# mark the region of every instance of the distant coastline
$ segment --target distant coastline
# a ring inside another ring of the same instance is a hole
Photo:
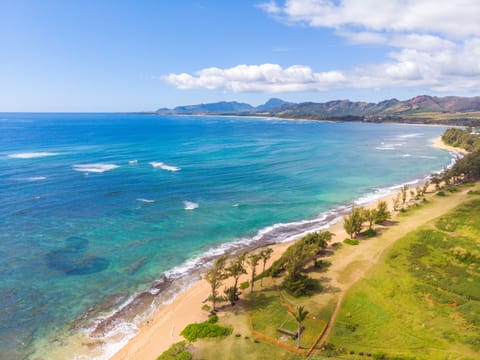
[[[145,113],[151,114],[168,115],[225,116],[239,116],[305,120],[344,122],[395,123],[418,124],[432,124],[464,126],[480,126],[480,97],[459,97],[455,96],[437,97],[422,95],[403,101],[393,99],[385,100],[378,103],[356,102],[348,100],[335,100],[322,103],[309,102],[295,103],[289,102],[276,98],[272,98],[265,103],[256,107],[246,103],[240,103],[235,101],[179,106],[172,109],[164,108]]]

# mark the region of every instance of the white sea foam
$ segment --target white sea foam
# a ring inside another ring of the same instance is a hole
[[[136,200],[141,202],[148,203],[153,203],[156,201],[154,200],[141,198],[137,198]]]
[[[184,201],[184,209],[187,210],[193,210],[199,207],[199,204],[197,203],[188,201]]]
[[[389,146],[377,146],[379,147],[375,147],[375,149],[380,150],[395,150],[395,147]]]
[[[234,204],[231,206],[236,207],[240,206],[238,205],[240,204]]]
[[[413,155],[409,154],[403,154],[402,157],[410,157]]]
[[[416,138],[424,136],[424,134],[422,133],[409,133],[411,134],[406,134],[398,135],[395,137],[402,139],[412,138]]]
[[[7,156],[11,158],[22,159],[29,159],[45,157],[58,155],[58,153],[48,152],[30,152],[26,153],[21,153],[11,154]]]
[[[91,173],[89,172],[98,173],[102,173],[108,171],[113,170],[119,167],[118,165],[112,164],[95,163],[93,164],[88,164],[74,165],[72,166],[73,170],[86,173]]]
[[[164,304],[170,304],[178,294],[189,287],[198,279],[198,275],[194,275],[194,271],[200,271],[207,268],[220,255],[237,251],[256,244],[272,242],[286,242],[294,240],[314,231],[320,231],[340,221],[344,213],[352,207],[344,205],[323,213],[314,219],[288,223],[279,223],[261,229],[253,238],[241,238],[235,241],[219,245],[210,249],[201,255],[194,257],[164,273],[165,277],[171,280],[174,286],[164,291],[153,287],[148,291],[153,295],[161,294],[151,306],[151,312],[159,301]],[[121,322],[105,336],[105,343],[102,356],[98,359],[107,359],[127,343],[138,331],[136,324],[148,314],[143,314],[135,317],[134,323]],[[419,179],[401,184],[375,190],[357,199],[355,204],[368,204],[393,192],[405,184],[410,185],[417,184],[425,179]],[[116,311],[118,311],[132,302],[136,296],[132,296]],[[185,201],[185,205],[190,204],[197,204]],[[456,158],[452,155],[452,160]]]
[[[168,165],[162,162],[150,162],[149,164],[154,168],[158,168],[169,171],[174,172],[179,171],[182,169],[179,167]]]
[[[130,160],[128,163],[131,165],[135,165],[138,164],[138,160]]]

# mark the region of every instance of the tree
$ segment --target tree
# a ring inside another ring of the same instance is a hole
[[[427,193],[429,185],[430,185],[430,183],[427,179],[423,185],[422,191],[422,195],[423,194]]]
[[[210,269],[206,272],[205,276],[205,280],[209,283],[211,288],[211,292],[212,310],[216,312],[216,301],[218,297],[218,290],[222,284],[222,281],[226,278],[224,273],[224,269],[227,256],[223,255],[216,259],[216,260]]]
[[[405,185],[400,188],[401,199],[402,201],[402,205],[405,205],[407,196],[407,190],[409,189],[408,185]]]
[[[440,184],[442,180],[439,176],[438,174],[432,174],[430,182],[435,185],[435,188],[437,191],[440,190]]]
[[[259,254],[252,254],[247,257],[247,262],[250,266],[251,270],[251,292],[253,292],[254,286],[254,281],[256,274],[256,268],[261,258]]]
[[[300,339],[302,328],[303,323],[307,317],[309,313],[309,311],[305,310],[304,306],[301,306],[297,307],[295,312],[291,312],[292,315],[297,323],[298,327],[297,332],[297,348],[300,348]]]
[[[228,275],[234,278],[234,288],[238,289],[238,285],[239,277],[244,274],[248,274],[244,266],[244,264],[247,253],[241,253],[235,260],[231,262],[229,267],[225,268]]]
[[[273,249],[271,248],[265,248],[259,254],[263,262],[263,268],[262,273],[266,272],[265,271],[266,263],[271,256],[273,252]],[[263,287],[263,276],[261,279],[261,287]]]
[[[344,228],[346,232],[347,232],[352,239],[355,238],[357,234],[361,232],[362,226],[364,219],[363,217],[364,209],[363,207],[357,208],[354,206],[350,214],[345,216],[344,219]]]
[[[364,209],[364,212],[363,217],[368,223],[368,229],[371,230],[373,226],[373,224],[377,218],[378,214],[376,213],[378,213],[377,209]]]
[[[422,187],[418,186],[417,186],[415,190],[416,192],[416,198],[418,199],[423,196],[423,191]]]
[[[391,214],[388,210],[388,205],[386,201],[379,201],[377,205],[377,207],[375,223],[380,223],[385,221],[391,218]]]
[[[400,206],[401,199],[401,195],[399,192],[396,197],[393,198],[392,202],[394,211],[398,211]]]
[[[227,299],[233,307],[234,304],[235,306],[235,302],[239,300],[239,295],[240,295],[237,287],[233,286],[224,289],[224,294],[225,294]]]

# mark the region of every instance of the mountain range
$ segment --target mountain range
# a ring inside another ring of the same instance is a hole
[[[357,121],[380,122],[388,121],[418,123],[443,123],[465,125],[480,125],[480,97],[467,97],[449,96],[441,97],[422,95],[403,101],[395,99],[385,100],[377,103],[363,102],[356,102],[348,100],[337,100],[320,103],[312,102],[292,103],[276,98],[272,98],[265,103],[256,107],[249,104],[234,101],[230,102],[220,102],[194,105],[180,106],[170,109],[160,109],[155,112],[159,114],[225,115],[262,116],[301,119],[345,121]]]

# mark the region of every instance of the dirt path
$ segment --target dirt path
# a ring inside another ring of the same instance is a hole
[[[331,260],[332,264],[331,268],[323,275],[330,280],[331,286],[339,289],[338,298],[335,308],[329,321],[326,329],[319,341],[316,348],[321,348],[327,341],[335,323],[343,301],[350,287],[365,276],[370,269],[381,260],[388,249],[398,240],[411,231],[428,222],[446,213],[465,201],[467,190],[461,192],[450,194],[445,197],[441,197],[433,195],[429,195],[430,202],[423,208],[417,210],[408,217],[395,217],[395,224],[385,228],[381,229],[382,233],[378,236],[372,239],[362,240],[359,246],[351,246],[344,248],[337,252]],[[335,240],[339,241],[347,236],[343,230],[336,233]]]

